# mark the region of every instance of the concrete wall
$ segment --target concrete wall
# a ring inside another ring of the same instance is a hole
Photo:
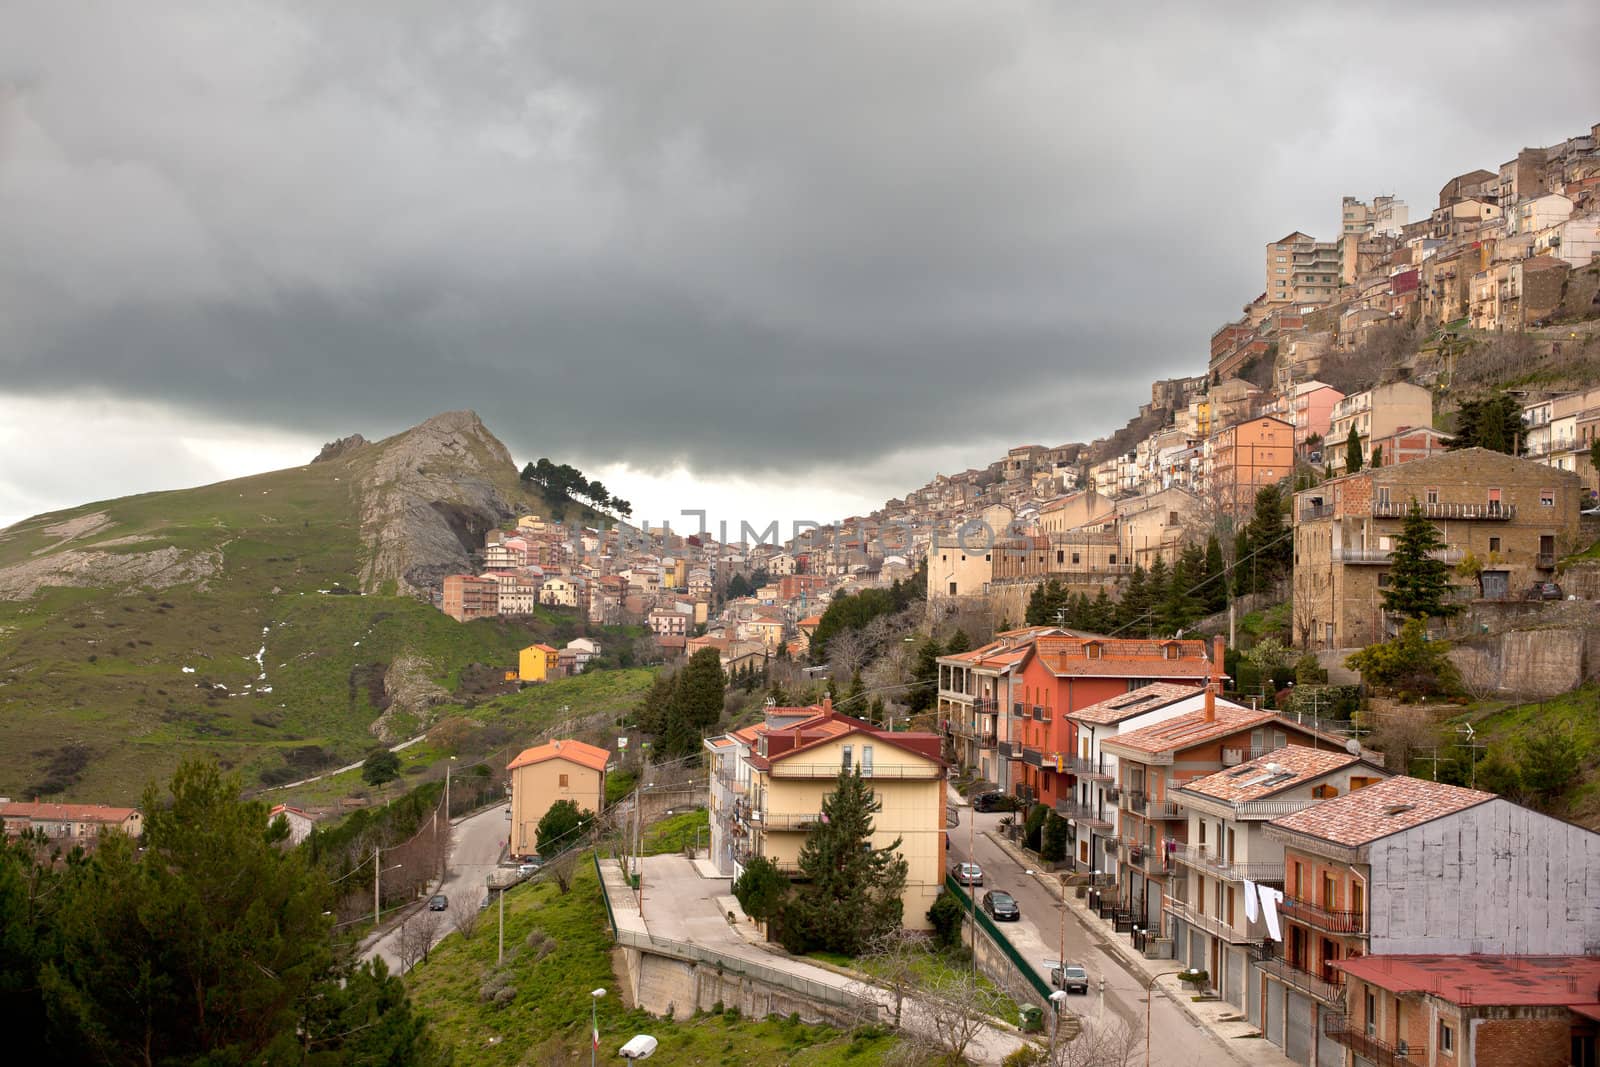
[[[745,1017],[760,1018],[798,1014],[803,1021],[849,1027],[861,1021],[843,1007],[816,1003],[796,992],[772,987],[745,976],[725,973],[713,965],[688,961],[618,946],[619,971],[626,976],[631,1005],[665,1018],[687,1018],[697,1010],[710,1011],[720,1002],[725,1009],[737,1008]]]
[[[1552,628],[1536,630],[1519,630],[1461,643],[1451,649],[1449,657],[1459,670],[1470,692],[1519,698],[1538,699],[1552,697],[1577,687],[1595,673],[1589,665],[1596,660],[1589,646],[1600,643],[1600,634],[1591,629],[1569,628]]]
[[[1382,839],[1370,846],[1371,954],[1447,953],[1567,954],[1600,952],[1600,835],[1498,798]]]

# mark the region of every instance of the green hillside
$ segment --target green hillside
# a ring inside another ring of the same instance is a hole
[[[460,625],[416,598],[358,593],[369,554],[362,527],[363,502],[371,497],[371,473],[393,460],[392,441],[418,451],[416,437],[402,435],[342,458],[194,489],[140,495],[39,516],[0,531],[0,706],[8,741],[0,750],[0,795],[131,803],[148,779],[164,777],[184,754],[203,754],[242,771],[247,785],[286,762],[309,773],[357,759],[376,742],[368,729],[384,710],[384,674],[402,654],[420,662],[417,673],[453,691],[465,665],[513,665],[515,650],[535,639],[568,639],[580,630],[574,612],[550,609],[517,625],[494,620]],[[524,506],[513,467],[455,449],[444,457],[504,505]],[[390,714],[390,735],[407,737],[419,726],[411,715]],[[428,459],[431,494],[456,471]]]

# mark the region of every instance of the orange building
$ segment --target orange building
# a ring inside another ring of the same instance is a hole
[[[459,574],[445,577],[443,581],[441,609],[458,623],[480,618],[496,617],[499,613],[499,581],[493,577],[480,577],[473,575]]]
[[[1291,424],[1275,417],[1264,416],[1242,421],[1221,430],[1215,435],[1211,446],[1212,458],[1209,482],[1212,497],[1226,510],[1235,515],[1246,514],[1252,509],[1257,491],[1265,486],[1274,484],[1290,476],[1293,472],[1295,429]]]
[[[1205,640],[1153,640],[1066,635],[1040,637],[1032,642],[1012,692],[1010,735],[1013,744],[1012,791],[1049,805],[1072,797],[1073,777],[1067,766],[1077,750],[1077,725],[1066,717],[1071,713],[1153,682],[1169,682],[1199,686],[1222,679],[1221,638],[1209,659]]]

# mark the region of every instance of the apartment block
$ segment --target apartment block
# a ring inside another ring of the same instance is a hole
[[[1386,640],[1394,627],[1384,616],[1380,595],[1388,585],[1391,554],[1412,502],[1435,524],[1444,542],[1439,558],[1453,566],[1471,553],[1484,567],[1465,595],[1505,600],[1552,573],[1558,557],[1576,545],[1582,490],[1579,477],[1532,461],[1482,449],[1464,449],[1413,462],[1362,471],[1297,493],[1294,503],[1296,638],[1313,648],[1351,648]]]
[[[499,614],[499,596],[500,584],[494,576],[482,577],[464,574],[445,576],[442,585],[442,611],[458,622],[470,621],[474,619],[494,617]]]
[[[1333,407],[1323,455],[1335,469],[1344,469],[1346,443],[1353,428],[1362,442],[1363,465],[1370,462],[1372,441],[1412,427],[1431,427],[1433,420],[1433,396],[1430,390],[1403,381],[1382,385],[1341,398]]]

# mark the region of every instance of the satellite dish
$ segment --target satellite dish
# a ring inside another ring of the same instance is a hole
[[[1362,750],[1358,740],[1352,738],[1345,743],[1345,749],[1350,754],[1359,756]]]

